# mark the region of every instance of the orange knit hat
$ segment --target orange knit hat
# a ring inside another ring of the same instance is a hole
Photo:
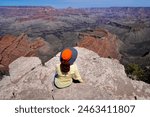
[[[67,61],[71,59],[72,55],[72,51],[71,50],[67,48],[68,49],[65,49],[62,53],[61,58],[62,56],[62,59]]]

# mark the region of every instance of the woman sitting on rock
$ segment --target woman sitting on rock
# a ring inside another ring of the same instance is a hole
[[[77,54],[78,54],[76,49],[74,48],[68,48],[64,49],[61,53],[60,57],[60,61],[61,63],[56,66],[56,73],[54,83],[57,88],[63,88],[67,87],[71,85],[73,81],[73,79],[76,80],[80,81],[78,82],[83,82],[83,80],[82,80],[78,70],[77,65],[73,62],[76,60],[77,56]]]

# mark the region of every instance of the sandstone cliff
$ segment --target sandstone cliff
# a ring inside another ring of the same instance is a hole
[[[21,57],[16,60],[9,65],[10,76],[5,76],[0,82],[0,99],[55,99],[53,100],[62,99],[150,99],[150,85],[143,82],[137,81],[132,80],[127,77],[124,71],[124,67],[118,61],[114,59],[102,58],[97,54],[92,51],[88,50],[84,48],[79,48],[80,47],[76,48],[79,54],[76,62],[78,66],[81,75],[85,83],[73,83],[70,87],[62,89],[56,89],[52,84],[55,72],[55,64],[59,63],[59,59],[60,53],[58,54],[50,60],[43,66],[40,59],[36,57]]]
[[[34,39],[36,40],[34,41],[30,41],[28,36],[24,34],[21,34],[21,35],[17,37],[12,35],[6,35],[0,38],[0,71],[5,70],[9,69],[8,68],[8,65],[13,61],[19,57],[24,56],[28,56],[26,57],[33,56],[37,56],[39,50],[42,51],[42,48],[46,46],[46,42],[41,38]]]
[[[97,30],[92,30],[82,33],[79,34],[79,37],[81,40],[78,44],[79,47],[83,47],[91,50],[97,53],[101,56],[103,57],[107,57],[111,58],[120,59],[121,57],[121,56],[119,52],[119,47],[120,41],[117,37],[116,35],[112,34],[106,30],[102,29],[95,29]]]

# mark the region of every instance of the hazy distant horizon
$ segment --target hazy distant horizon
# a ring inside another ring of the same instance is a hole
[[[6,7],[13,6],[19,6],[17,7],[26,6],[32,6],[47,7],[62,8],[66,8],[70,7],[75,8],[101,8],[118,7],[150,7],[150,0],[149,1],[147,0],[37,0],[39,1],[35,0],[6,0],[4,1],[0,1],[0,5],[1,7],[4,6],[8,6]]]
[[[141,6],[143,7],[139,6],[140,7],[136,6],[138,7],[127,6],[123,6],[119,7],[120,6],[106,7],[73,7],[67,6],[69,7],[58,8],[51,6],[0,6],[1,8],[4,7],[2,8],[9,7],[21,7],[19,8],[24,7],[36,7],[34,8],[39,7],[48,7],[46,8],[51,7],[55,9],[64,9],[71,8],[76,9],[80,8],[78,9],[91,8],[109,8],[107,9],[112,8],[150,8],[150,7],[145,7]]]

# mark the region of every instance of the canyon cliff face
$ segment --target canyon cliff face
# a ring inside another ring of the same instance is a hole
[[[90,30],[86,32],[82,33],[79,34],[80,42],[78,44],[79,47],[83,47],[91,50],[97,53],[102,57],[110,58],[114,58],[120,60],[121,56],[119,52],[119,47],[121,43],[121,42],[117,37],[116,35],[112,34],[106,30],[102,29],[97,29],[95,30]]]
[[[142,57],[145,53],[150,52],[150,45],[149,47],[150,41],[150,8],[148,7],[144,8],[140,7],[133,8],[127,7],[122,8],[117,7],[109,8],[80,8],[82,9],[69,8],[59,9],[51,7],[35,7],[29,6],[31,7],[0,7],[0,36],[3,36],[7,34],[18,35],[23,32],[24,32],[32,38],[42,37],[49,43],[51,50],[50,55],[50,59],[60,51],[66,47],[74,46],[78,41],[78,34],[83,31],[88,29],[92,29],[99,28],[106,29],[113,34],[117,35],[118,39],[123,42],[125,46],[121,48],[120,52],[122,55],[122,63],[126,65],[127,64],[133,63],[133,62],[142,66],[150,66],[150,63],[144,62],[149,60],[149,57]],[[107,47],[109,52],[106,50],[101,49],[101,56],[117,58],[118,59],[116,51],[114,47],[111,47],[110,42],[106,41],[107,39],[100,42],[98,41],[99,44],[104,43],[103,45]],[[116,42],[112,39],[112,46],[116,45]],[[91,38],[90,36],[85,38]],[[92,41],[89,39],[90,43]],[[111,52],[111,56],[109,55]]]
[[[85,81],[82,83],[72,83],[72,85],[66,88],[62,89],[58,89],[53,86],[53,82],[55,73],[55,67],[59,62],[60,52],[54,57],[50,60],[43,66],[40,59],[36,57],[21,57],[16,60],[9,65],[10,76],[5,76],[0,82],[0,99],[51,99],[55,100],[64,99],[150,99],[150,85],[140,81],[135,81],[128,78],[125,73],[123,65],[120,64],[118,60],[114,59],[103,58],[98,55],[92,51],[82,48],[77,47],[78,55],[76,62],[82,78]]]
[[[4,70],[8,70],[8,66],[11,62],[20,57],[23,56],[29,57],[30,56],[38,56],[38,51],[44,47],[45,45],[46,47],[46,43],[42,38],[38,38],[33,41],[30,41],[28,36],[24,34],[21,34],[21,35],[17,37],[18,36],[8,35],[2,36],[0,39],[0,71]]]

